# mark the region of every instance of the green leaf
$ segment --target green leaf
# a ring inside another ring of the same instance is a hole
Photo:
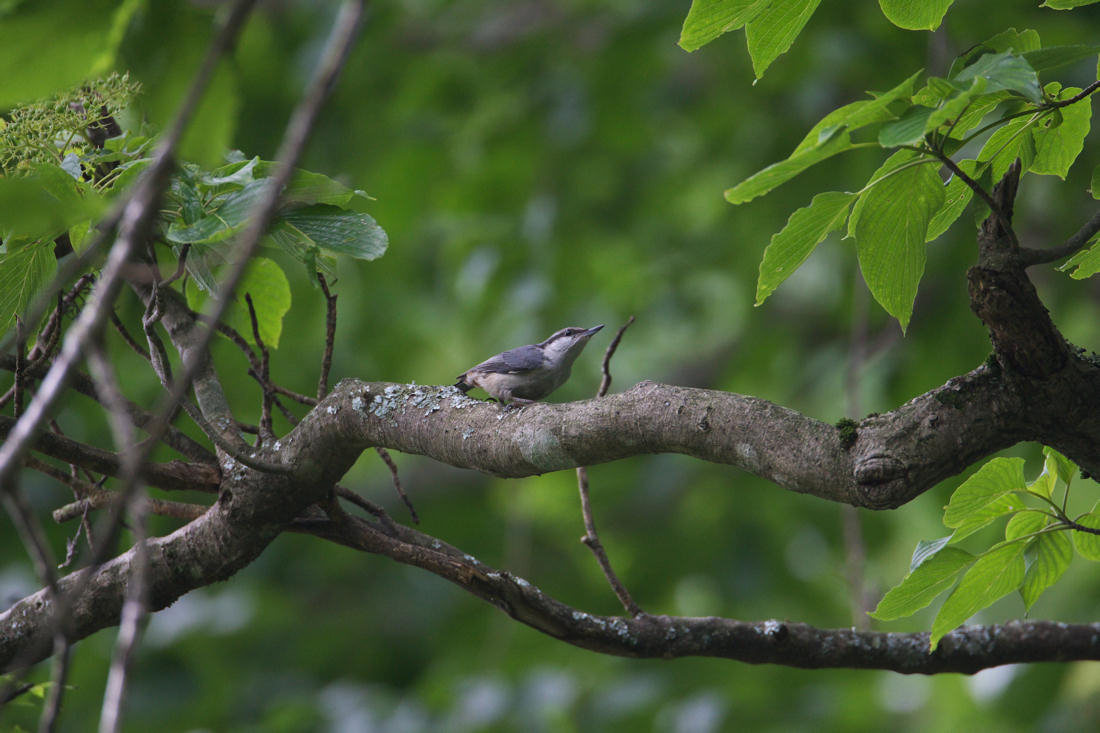
[[[1042,101],[1037,74],[1023,57],[1010,51],[1000,53],[983,55],[976,61],[963,69],[953,77],[953,82],[966,83],[977,77],[984,77],[987,81],[986,91],[990,93],[1002,90],[1015,92],[1037,104]]]
[[[322,204],[281,212],[280,218],[322,249],[364,260],[373,260],[384,255],[388,245],[388,236],[370,215]]]
[[[943,537],[932,540],[923,540],[919,542],[913,553],[909,568],[910,572],[914,570],[922,564],[925,560],[939,552],[948,545],[951,539],[951,534]]]
[[[116,18],[133,12],[134,3],[119,4],[114,0],[51,0],[51,2],[3,2],[3,16],[0,25],[0,46],[5,50],[0,56],[0,77],[5,81],[0,87],[0,108],[9,109],[13,104],[47,97],[59,90],[78,84],[90,76],[103,72],[113,66],[113,55],[121,36],[110,33]],[[49,42],[49,55],[44,57],[44,42]]]
[[[1047,71],[1072,64],[1100,53],[1100,45],[1066,45],[1062,46],[1055,46],[1028,51],[1022,54],[1032,68],[1037,72]]]
[[[908,151],[900,151],[889,158],[873,175],[867,189],[856,204],[849,222],[849,232],[856,238],[858,259],[863,276],[872,294],[888,313],[898,320],[904,333],[910,319],[918,285],[923,273],[926,258],[925,241],[930,221],[944,203],[944,186],[933,166],[921,163],[904,167],[913,162],[914,154]]]
[[[762,10],[769,0],[694,0],[684,21],[679,44],[686,51],[694,51],[723,34],[740,28]]]
[[[982,43],[980,48],[993,50],[995,52],[1013,51],[1019,54],[1024,54],[1041,48],[1041,40],[1038,32],[1032,29],[1026,29],[1022,31],[1018,31],[1013,27],[1000,32]]]
[[[1100,2],[1100,0],[1046,0],[1039,7],[1046,7],[1057,10],[1066,10],[1093,4]]]
[[[917,567],[911,570],[900,583],[885,594],[874,611],[869,614],[873,617],[885,621],[908,616],[925,607],[938,595],[949,588],[955,581],[960,572],[974,561],[974,555],[956,547],[946,547],[928,557]]]
[[[958,585],[946,599],[932,625],[930,641],[930,650],[934,651],[942,637],[964,623],[978,611],[991,605],[996,601],[1019,587],[1025,577],[1025,564],[1023,556],[1026,544],[1021,542],[1012,542],[996,546],[977,559],[964,575]]]
[[[1085,138],[1089,132],[1091,120],[1091,105],[1086,101],[1069,105],[1058,110],[1061,114],[1061,124],[1054,124],[1049,115],[1041,120],[1032,130],[1035,141],[1036,155],[1030,167],[1031,172],[1039,174],[1056,175],[1064,180],[1070,168],[1082,151]],[[1078,88],[1068,87],[1056,93],[1058,100],[1069,99],[1082,90]],[[1047,89],[1050,94],[1054,85],[1047,85]]]
[[[1052,531],[1040,535],[1032,541],[1025,554],[1028,565],[1023,583],[1020,589],[1021,596],[1028,611],[1043,592],[1060,578],[1070,564],[1073,554],[1072,544],[1064,531]]]
[[[291,304],[291,294],[289,282],[281,267],[275,261],[265,258],[255,258],[249,263],[223,318],[223,322],[237,330],[249,343],[255,344],[250,315],[245,297],[246,293],[251,297],[255,309],[260,337],[268,347],[277,348],[281,337],[282,321]],[[186,291],[188,306],[200,312],[210,297],[192,281],[188,280]]]
[[[732,204],[745,203],[772,190],[812,166],[842,152],[849,150],[852,146],[849,134],[842,130],[831,136],[819,146],[794,152],[789,158],[766,167],[725,192],[725,199]]]
[[[6,241],[14,239],[51,240],[79,222],[95,219],[104,209],[104,200],[88,186],[76,180],[58,166],[34,163],[30,165],[26,175],[0,176],[0,239]]]
[[[773,236],[765,252],[760,266],[755,305],[759,305],[788,277],[799,267],[828,234],[842,227],[846,221],[849,209],[857,194],[842,192],[828,192],[816,195],[810,205],[799,209],[792,214],[784,228]]]
[[[1100,271],[1100,239],[1094,236],[1092,246],[1077,252],[1071,258],[1057,269],[1065,271],[1075,268],[1070,274],[1071,278],[1080,280],[1090,277]]]
[[[943,522],[948,527],[956,528],[972,517],[985,517],[987,508],[996,501],[1003,499],[1008,495],[1025,488],[1025,480],[1023,474],[1024,459],[1017,457],[1013,458],[999,457],[991,460],[984,465],[955,490],[945,511]],[[1016,510],[1023,506],[1017,502]]]
[[[1073,543],[1078,553],[1086,559],[1096,562],[1100,562],[1100,534],[1091,533],[1078,530],[1073,530],[1072,535]],[[1089,513],[1076,519],[1077,523],[1089,528],[1100,529],[1100,502],[1098,502]]]
[[[1049,516],[1035,510],[1023,510],[1012,516],[1005,526],[1005,540],[1010,541],[1036,533],[1045,527],[1049,521]]]
[[[962,116],[974,102],[975,98],[985,93],[986,80],[978,76],[972,82],[969,88],[951,97],[927,116],[923,130],[925,132],[930,132],[942,126],[950,128],[953,136],[958,131]]]
[[[958,175],[953,175],[946,185],[944,192],[944,202],[940,209],[930,221],[926,241],[930,242],[936,239],[946,231],[962,213],[973,197],[973,190]],[[958,166],[968,175],[972,178],[978,162],[972,160],[958,161]]]
[[[901,118],[883,126],[878,135],[878,143],[885,148],[897,147],[903,145],[911,145],[923,139],[928,122],[934,111],[927,107],[916,106],[910,108]]]
[[[1056,474],[1059,479],[1068,487],[1079,472],[1076,465],[1056,450],[1048,446],[1044,446],[1043,453],[1045,458],[1044,463],[1044,472],[1048,472]]]
[[[819,5],[820,0],[784,0],[767,3],[746,25],[747,43],[756,78],[761,78],[766,70],[777,57],[787,51]]]
[[[1034,138],[1027,129],[1035,123],[1031,117],[1019,117],[1011,120],[993,133],[979,153],[977,160],[981,162],[989,162],[991,166],[991,173],[993,181],[999,181],[1016,158],[1021,158],[1022,172],[1028,171],[1035,157]]]
[[[24,312],[33,298],[49,284],[56,270],[56,260],[53,254],[53,242],[44,242],[29,245],[0,254],[0,336],[13,327],[16,315]]]
[[[220,197],[211,208],[205,209],[200,217],[192,223],[174,222],[168,227],[165,237],[168,241],[178,244],[211,244],[222,241],[243,229],[254,206],[267,189],[271,179],[262,179],[247,183],[243,188]]]
[[[898,27],[910,30],[934,30],[941,24],[943,16],[954,0],[879,0],[880,8],[889,21]]]

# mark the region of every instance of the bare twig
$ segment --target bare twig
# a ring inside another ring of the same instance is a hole
[[[390,470],[394,487],[396,491],[408,509],[414,523],[419,524],[419,517],[410,499],[405,492],[400,481],[397,467],[392,458],[384,447],[376,446],[375,450]]]
[[[260,352],[261,357],[260,368],[260,376],[262,395],[260,430],[260,439],[265,440],[273,440],[275,436],[273,427],[272,410],[272,395],[268,385],[270,384],[270,354],[261,336],[256,312],[253,300],[250,293],[245,293],[245,299],[248,309],[254,340]]]
[[[113,326],[126,344],[136,353],[146,360],[150,360],[150,355],[147,350],[136,341],[114,311],[112,310],[110,314],[110,320]]]
[[[632,616],[638,616],[644,613],[615,573],[597,532],[591,507],[588,475],[585,467],[580,466],[576,469],[585,533],[581,540],[593,553],[606,579],[625,610]],[[597,398],[605,396],[611,384],[610,361],[616,350],[626,329],[635,321],[633,314],[618,331],[606,349],[601,368],[602,377],[600,386],[597,392]]]
[[[25,373],[26,369],[26,338],[25,329],[21,318],[16,314],[16,360],[13,385],[14,399],[14,415],[17,419],[22,415],[24,407]]]
[[[39,733],[48,733],[54,730],[60,712],[62,700],[70,665],[72,644],[64,633],[56,633],[54,642],[53,662],[51,672],[51,682],[47,693],[47,697],[39,723]]]
[[[981,185],[962,170],[949,155],[939,150],[922,148],[921,152],[929,152],[936,158],[986,203],[992,213],[997,219],[1005,233],[1009,238],[1014,249],[1019,249],[1019,243],[1011,222],[1010,217],[997,203],[990,192],[986,191]]]
[[[331,294],[326,280],[323,274],[318,272],[317,277],[326,301],[326,340],[317,388],[317,401],[322,399],[328,394],[328,381],[331,368],[335,337],[337,312],[336,305],[337,296]]]
[[[1100,212],[1096,212],[1093,217],[1062,245],[1046,250],[1027,248],[1021,248],[1019,254],[1019,260],[1022,266],[1026,267],[1053,262],[1073,254],[1085,246],[1088,242],[1100,229]]]
[[[170,277],[160,283],[161,286],[166,286],[180,279],[184,274],[186,270],[186,262],[191,246],[190,244],[184,244],[182,248],[179,256],[176,270]]]

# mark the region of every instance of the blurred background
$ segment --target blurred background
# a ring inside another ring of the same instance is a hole
[[[762,199],[736,208],[723,202],[722,190],[787,154],[820,116],[873,90],[885,90],[920,68],[942,76],[956,54],[1010,26],[1038,29],[1045,45],[1095,42],[1100,14],[1041,10],[1033,0],[957,3],[935,34],[902,31],[887,23],[876,3],[823,3],[793,47],[755,85],[742,33],[732,33],[690,55],[675,45],[690,2],[408,0],[371,5],[363,32],[301,164],[375,196],[371,213],[390,235],[390,251],[378,262],[341,261],[334,376],[440,385],[493,352],[539,340],[565,325],[607,324],[552,401],[589,398],[598,387],[600,357],[616,327],[636,316],[612,364],[615,391],[647,379],[754,394],[828,422],[891,408],[981,363],[990,350],[984,330],[968,309],[965,270],[975,259],[973,215],[966,214],[928,250],[928,265],[907,336],[871,301],[857,271],[852,243],[833,236],[763,306],[753,309],[757,267],[771,235],[820,190],[858,190],[885,156],[872,150],[833,158]],[[432,575],[307,537],[284,536],[232,580],[190,594],[151,620],[131,676],[127,731],[658,731],[924,730],[1080,731],[1100,717],[1100,667],[1094,664],[1035,665],[929,678],[863,671],[804,671],[715,660],[640,661],[599,656],[544,637]],[[916,542],[945,535],[940,513],[960,476],[894,512],[857,512],[862,538],[854,547],[840,506],[789,492],[737,470],[676,456],[650,456],[590,468],[595,518],[613,564],[643,609],[654,613],[788,619],[828,627],[866,624],[861,612],[904,575]],[[613,615],[622,611],[585,546],[574,472],[505,481],[394,453],[425,530],[583,610]],[[287,0],[260,3],[231,62],[224,64],[184,150],[184,158],[215,166],[228,148],[270,159],[329,29],[336,4]],[[146,90],[134,115],[161,127],[170,119],[205,47],[218,3],[137,2],[112,67],[137,76]],[[1069,180],[1025,178],[1015,220],[1032,247],[1062,242],[1096,209],[1086,189],[1097,158],[1093,134]],[[295,263],[285,260],[294,298],[271,369],[275,381],[308,394],[315,389],[324,334],[324,300]],[[115,632],[109,629],[79,643],[60,727],[82,732],[97,718]],[[1097,348],[1096,285],[1041,268],[1033,276],[1058,325],[1081,347]],[[1095,622],[1100,579],[1080,562],[1032,609],[1034,618]],[[6,517],[0,519],[0,598],[18,598],[38,586]],[[256,421],[260,395],[235,349],[219,342],[214,351],[241,420]],[[407,521],[384,464],[369,450],[344,482]],[[114,343],[131,398],[150,400],[160,387],[136,356]],[[92,441],[106,432],[93,405],[76,400],[58,418],[67,431]],[[42,514],[67,501],[64,488],[30,476],[26,484]],[[1011,596],[975,619],[993,623],[1024,615],[1023,603]],[[6,710],[0,724],[34,727],[39,707],[32,703]],[[1056,73],[1079,86],[1096,78],[1092,61]],[[927,612],[877,629],[926,630],[933,615]],[[1020,446],[1031,477],[1040,469],[1039,446]],[[1075,498],[1091,506],[1095,483],[1080,481]],[[73,527],[51,527],[59,556]]]

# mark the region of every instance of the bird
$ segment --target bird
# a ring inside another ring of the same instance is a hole
[[[491,357],[458,376],[455,386],[465,393],[478,386],[501,403],[501,407],[516,405],[521,407],[531,404],[548,396],[569,378],[572,365],[592,336],[603,328],[602,324],[590,328],[569,327],[558,330],[544,341],[508,350]]]

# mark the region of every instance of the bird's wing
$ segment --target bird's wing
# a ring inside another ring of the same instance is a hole
[[[533,345],[528,345],[509,350],[495,356],[478,365],[473,369],[498,373],[520,373],[533,370],[543,365],[543,355],[541,350]]]

